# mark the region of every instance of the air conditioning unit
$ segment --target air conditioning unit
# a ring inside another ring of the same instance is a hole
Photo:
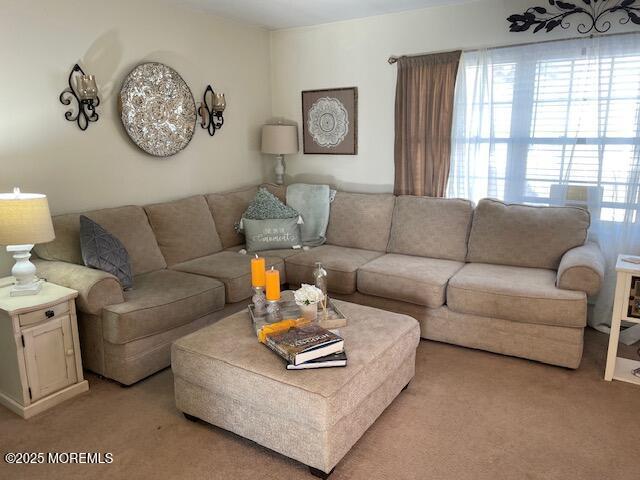
[[[552,184],[550,191],[550,204],[560,206],[572,206],[584,208],[590,212],[592,219],[596,219],[600,218],[600,212],[603,193],[602,187],[596,186],[573,185],[559,184]]]

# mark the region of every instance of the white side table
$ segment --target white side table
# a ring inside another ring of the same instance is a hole
[[[640,318],[630,316],[632,313],[630,307],[630,298],[632,286],[640,281],[640,264],[623,261],[623,258],[632,257],[631,255],[619,255],[616,264],[617,277],[607,357],[604,379],[608,381],[614,379],[640,385],[640,377],[635,376],[632,371],[640,366],[640,361],[633,360],[617,357],[620,330],[622,321],[640,324]],[[636,290],[640,293],[640,282]],[[640,295],[636,300],[640,301]]]
[[[65,400],[88,390],[88,382],[84,380],[79,345],[75,305],[77,291],[46,282],[38,295],[10,297],[10,278],[0,279],[0,322],[0,403],[25,418],[35,415]]]

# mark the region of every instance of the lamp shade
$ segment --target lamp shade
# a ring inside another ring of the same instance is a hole
[[[264,125],[262,129],[262,153],[279,155],[282,154],[292,154],[298,152],[298,137],[296,125]]]
[[[17,188],[13,193],[0,194],[0,245],[19,245],[51,242],[55,237],[47,197],[40,194],[21,193]]]

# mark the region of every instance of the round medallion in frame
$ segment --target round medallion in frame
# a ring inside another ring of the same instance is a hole
[[[185,148],[190,141],[194,133],[197,119],[195,102],[191,90],[179,74],[171,68],[161,63],[149,62],[137,66],[125,77],[120,94],[121,118],[125,130],[134,143],[147,153],[161,158],[173,155]]]
[[[310,135],[315,143],[322,147],[330,148],[338,146],[345,138],[349,129],[349,122],[348,113],[342,102],[335,98],[323,97],[313,103],[309,111],[308,127]]]

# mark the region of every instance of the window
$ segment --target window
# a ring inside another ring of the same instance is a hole
[[[608,222],[640,222],[638,188],[640,177],[640,34],[537,44],[465,53],[462,57],[456,91],[449,196],[469,198],[475,201],[485,197],[535,204],[555,203],[553,198],[554,186],[567,185],[594,187],[599,197],[598,219]]]

